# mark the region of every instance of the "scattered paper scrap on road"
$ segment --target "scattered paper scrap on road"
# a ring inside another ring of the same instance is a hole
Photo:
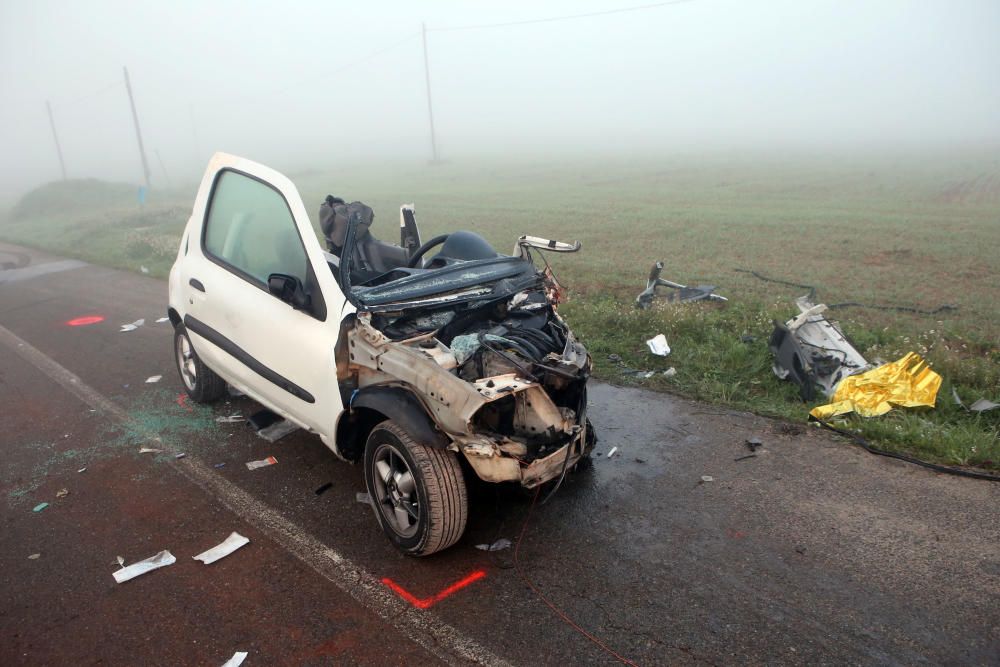
[[[158,382],[162,379],[162,375],[155,375],[147,378],[145,382],[148,383],[154,383]]]
[[[159,323],[167,322],[169,319],[169,317],[160,317],[154,322]]]
[[[287,420],[282,420],[257,431],[258,435],[269,442],[273,443],[295,431],[299,430],[299,426]]]
[[[513,544],[508,538],[501,538],[491,544],[477,544],[475,549],[492,552],[503,550],[508,548]]]
[[[204,552],[193,557],[195,560],[199,560],[207,565],[215,562],[229,555],[238,549],[249,543],[250,539],[234,531],[229,535],[227,539],[218,545]]]
[[[42,502],[35,506],[32,511],[38,513],[36,512],[40,512],[49,506],[49,503],[45,502]]]
[[[144,325],[145,320],[141,318],[131,323],[122,325],[121,326],[120,332],[125,332],[132,331]]]
[[[168,550],[164,550],[149,558],[137,562],[118,570],[113,573],[114,578],[119,584],[156,569],[176,563],[175,557]]]
[[[660,356],[666,356],[670,354],[671,350],[666,339],[664,334],[661,333],[653,338],[646,341],[646,343],[651,353]]]
[[[617,445],[610,450],[606,456],[608,457],[606,458],[611,458],[618,450],[618,449]]]
[[[239,667],[244,661],[248,655],[248,652],[237,651],[227,662],[222,665],[222,667]]]
[[[276,457],[270,456],[265,459],[247,462],[246,467],[250,470],[254,470],[259,468],[266,467],[277,463]]]
[[[230,415],[217,417],[215,420],[218,423],[240,423],[245,421],[245,418],[241,415],[243,414],[235,413]]]

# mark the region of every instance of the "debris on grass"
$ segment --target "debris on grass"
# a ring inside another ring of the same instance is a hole
[[[646,343],[651,353],[660,356],[666,356],[670,354],[671,350],[666,339],[665,335],[661,333],[653,338],[646,341]]]
[[[745,440],[745,443],[751,452],[755,452],[758,448],[763,446],[763,442],[760,437],[755,436],[751,436]]]
[[[176,562],[175,557],[167,550],[163,550],[155,555],[122,568],[114,572],[113,576],[117,583],[122,583],[146,573],[172,564]]]
[[[221,666],[224,667],[239,667],[244,661],[248,655],[248,652],[241,651],[237,651],[228,661]]]
[[[145,320],[141,318],[131,323],[122,325],[121,326],[120,332],[127,332],[135,330],[140,327],[144,325]]]
[[[146,266],[142,265],[139,266],[140,270],[142,274],[149,274],[149,270]]]
[[[206,565],[211,564],[229,555],[250,542],[249,538],[245,537],[234,531],[220,544],[204,552],[193,557],[193,559],[201,561]]]
[[[162,379],[162,375],[155,375],[147,378],[145,382],[148,383],[154,383],[158,382]]]
[[[69,495],[69,490],[65,488],[61,488],[63,489],[58,490],[55,495],[57,498],[61,498],[65,497]]]
[[[154,448],[143,447],[138,450],[138,453],[142,454],[147,453],[158,453],[162,452],[162,449]]]
[[[32,511],[36,513],[41,511],[45,509],[49,506],[49,502],[42,502],[35,506]]]
[[[688,303],[706,300],[727,302],[727,298],[714,293],[716,286],[710,285],[699,285],[694,288],[661,278],[661,274],[664,267],[663,262],[659,261],[652,266],[647,282],[646,289],[639,294],[636,300],[637,306],[641,309],[648,309],[652,304],[653,300],[657,297],[656,288],[660,286],[667,287],[673,290],[666,295],[666,301],[673,303]]]
[[[995,409],[995,408],[1000,407],[1000,403],[996,403],[985,399],[979,399],[970,406],[968,410],[975,412],[983,412]]]
[[[265,459],[252,461],[246,463],[247,469],[252,471],[259,468],[266,467],[277,463],[276,457],[270,456]]]
[[[217,469],[223,467],[227,464],[224,462],[220,463],[218,463],[213,465],[213,467]]]
[[[87,467],[83,467],[76,472],[81,473],[82,473],[86,471],[87,469]]]
[[[666,370],[662,372],[662,375],[666,377],[672,377],[676,376],[677,372],[675,367],[671,367]]]
[[[512,541],[506,538],[501,538],[491,544],[478,544],[474,547],[479,550],[491,552],[499,551],[510,548],[512,545]]]
[[[272,443],[276,442],[282,438],[298,430],[301,427],[288,420],[281,420],[267,427],[261,429],[256,432],[258,436]]]
[[[174,455],[174,459],[181,459],[186,457],[186,453],[181,452]]]
[[[319,487],[314,492],[317,496],[321,495],[333,487],[333,482],[328,482],[323,484]]]

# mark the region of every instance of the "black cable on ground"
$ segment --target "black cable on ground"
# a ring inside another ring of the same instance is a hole
[[[934,315],[942,312],[958,310],[958,306],[953,304],[944,304],[932,309],[923,309],[912,306],[891,304],[882,305],[878,304],[869,304],[853,301],[826,305],[828,310],[851,307],[863,308],[876,310],[904,312],[925,315]],[[762,281],[809,290],[809,300],[815,302],[817,289],[815,286],[796,283],[766,276],[752,270],[735,268],[734,271],[749,274]]]
[[[907,455],[891,452],[874,447],[864,438],[857,434],[834,426],[822,419],[815,419],[819,424],[828,429],[850,439],[870,453],[900,460],[917,465],[939,472],[959,476],[985,480],[989,481],[1000,482],[1000,476],[987,473],[961,469],[927,462]]]

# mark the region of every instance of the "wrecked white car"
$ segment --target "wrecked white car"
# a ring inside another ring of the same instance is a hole
[[[454,544],[464,532],[468,509],[462,460],[475,475],[489,482],[513,482],[529,488],[560,478],[591,452],[596,439],[586,417],[590,357],[556,312],[560,290],[549,270],[541,270],[532,262],[532,251],[572,252],[580,246],[521,236],[511,256],[497,253],[480,235],[460,231],[421,242],[411,206],[400,208],[400,245],[377,241],[370,228],[374,213],[364,204],[327,197],[319,213],[328,248],[322,249],[295,186],[283,175],[249,160],[220,153],[211,158],[169,278],[169,317],[175,328],[175,359],[183,383],[191,399],[207,403],[225,395],[226,382],[297,425],[316,433],[339,458],[363,462],[365,480],[378,521],[389,539],[407,555],[428,555]]]

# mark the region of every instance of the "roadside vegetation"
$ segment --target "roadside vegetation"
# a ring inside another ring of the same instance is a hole
[[[582,253],[548,256],[570,296],[562,311],[591,350],[599,379],[669,392],[805,424],[810,407],[799,400],[795,387],[774,377],[767,342],[775,320],[785,321],[798,312],[793,301],[807,290],[761,281],[737,269],[750,269],[783,280],[816,286],[819,301],[912,306],[926,311],[948,303],[958,308],[930,315],[851,306],[830,312],[868,360],[892,361],[913,350],[924,356],[945,379],[934,410],[895,410],[874,420],[850,417],[840,422],[882,447],[942,463],[1000,469],[1000,409],[975,415],[954,404],[952,388],[967,405],[979,398],[1000,401],[1000,257],[1000,167],[990,156],[920,156],[829,161],[791,157],[766,161],[751,156],[725,159],[693,158],[638,162],[572,162],[525,165],[456,162],[435,167],[363,165],[291,175],[312,215],[326,193],[367,202],[377,211],[373,232],[382,239],[396,240],[399,203],[414,202],[424,238],[456,228],[478,231],[505,253],[521,233],[583,242]],[[48,184],[24,197],[0,224],[0,239],[112,266],[166,277],[198,186],[152,192],[140,207],[134,186],[87,180]],[[660,304],[645,312],[633,304],[655,260],[665,261],[663,277],[687,284],[714,284],[730,303]],[[666,359],[650,355],[643,341],[664,332],[673,351]],[[659,371],[647,379],[631,371]]]

